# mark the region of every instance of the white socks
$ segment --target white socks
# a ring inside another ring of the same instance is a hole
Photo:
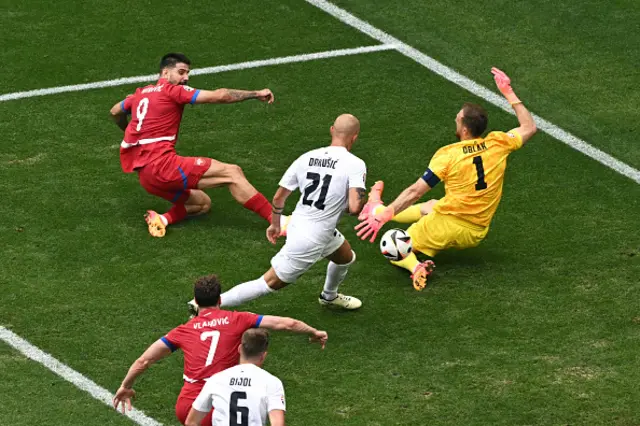
[[[255,299],[275,291],[270,288],[265,281],[264,277],[260,277],[259,279],[240,284],[234,287],[221,295],[221,307],[225,307],[236,306]]]
[[[255,280],[240,284],[227,291],[221,295],[221,308],[230,307],[239,305],[276,291],[269,287],[263,276]],[[328,265],[325,283],[322,293],[322,297],[327,300],[332,300],[336,298],[338,288],[345,278],[349,268],[356,261],[356,254],[352,251],[352,259],[349,263],[340,265],[330,261]]]
[[[336,298],[338,293],[337,292],[338,288],[345,278],[348,272],[349,267],[355,262],[356,258],[355,252],[352,251],[352,259],[349,263],[340,265],[330,261],[328,265],[325,283],[322,293],[322,297],[326,300],[332,300]]]

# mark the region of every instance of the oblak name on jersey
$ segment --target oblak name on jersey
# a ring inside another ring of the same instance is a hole
[[[463,146],[463,154],[470,154],[478,152],[487,150],[486,142],[482,142],[472,145]]]

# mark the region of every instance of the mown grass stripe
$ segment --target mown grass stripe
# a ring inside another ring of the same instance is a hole
[[[393,45],[398,52],[422,65],[433,72],[513,115],[513,110],[505,99],[483,86],[394,37],[343,9],[326,0],[304,0],[308,3],[335,17],[335,18],[386,45]],[[576,150],[640,184],[640,171],[604,152],[545,119],[533,114],[539,129],[543,130],[551,136]]]
[[[21,353],[26,357],[41,364],[65,380],[91,395],[95,399],[111,407],[114,395],[85,376],[71,368],[8,329],[0,325],[0,339]],[[141,411],[135,408],[126,412],[126,416],[139,425],[144,426],[161,426],[162,424],[151,418]]]

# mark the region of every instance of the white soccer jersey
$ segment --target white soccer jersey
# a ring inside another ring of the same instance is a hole
[[[206,383],[199,395],[192,405],[198,411],[207,412],[214,408],[212,426],[226,426],[230,425],[253,426],[262,426],[268,423],[268,413],[273,410],[286,410],[284,391],[282,383],[279,379],[254,364],[240,364],[213,375]]]
[[[290,226],[293,228],[302,225],[309,230],[313,229],[320,232],[333,233],[341,214],[348,206],[348,196],[349,188],[366,188],[366,166],[363,160],[349,152],[346,148],[337,146],[330,146],[307,152],[294,161],[282,178],[279,185],[292,191],[296,189],[300,190],[301,196],[292,215]]]

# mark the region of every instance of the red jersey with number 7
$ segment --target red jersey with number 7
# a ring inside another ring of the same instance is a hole
[[[175,328],[160,339],[173,351],[179,348],[184,352],[184,368],[183,379],[189,383],[202,383],[214,374],[238,364],[239,360],[238,346],[240,345],[242,335],[247,329],[259,327],[263,316],[245,312],[227,311],[215,308],[201,310],[199,315],[188,322]]]
[[[121,165],[124,172],[130,173],[146,165],[166,153],[175,153],[175,146],[185,104],[194,104],[200,91],[185,85],[174,85],[161,77],[155,85],[150,85],[136,89],[135,93],[126,97],[121,104],[123,110],[131,113],[131,120],[127,126],[120,150]]]

